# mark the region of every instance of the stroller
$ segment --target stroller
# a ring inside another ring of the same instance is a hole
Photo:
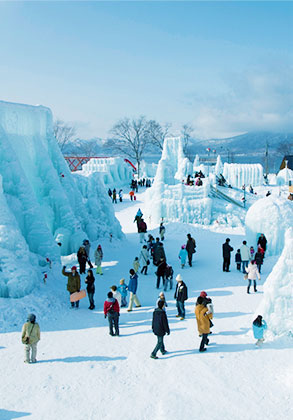
[[[164,291],[168,291],[167,290],[168,283],[170,283],[170,290],[172,289],[173,285],[173,276],[174,272],[172,266],[171,266],[167,264],[165,271],[165,278]]]

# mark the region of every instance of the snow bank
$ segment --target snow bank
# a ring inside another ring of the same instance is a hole
[[[268,255],[278,255],[283,251],[285,231],[292,225],[293,215],[293,203],[285,198],[270,196],[258,200],[250,207],[246,215],[245,221],[246,233],[249,244],[256,244],[259,236],[262,232],[266,237],[268,242],[267,245],[267,249]]]
[[[60,262],[60,248],[56,243],[56,239],[62,242],[61,252],[64,255],[76,252],[83,239],[95,240],[104,232],[106,226],[113,222],[114,215],[112,205],[108,199],[108,211],[102,213],[103,220],[87,206],[61,153],[53,134],[52,115],[50,109],[40,106],[33,106],[9,103],[0,101],[0,174],[2,178],[0,224],[2,228],[1,248],[13,251],[11,245],[15,240],[14,234],[18,239],[19,248],[15,247],[17,253],[24,256],[8,260],[7,252],[2,269],[1,284],[6,286],[1,288],[1,296],[21,297],[30,292],[36,283],[36,278],[39,274],[37,264],[44,265],[47,257],[54,262]],[[114,231],[111,226],[107,227],[114,237],[120,237],[121,231],[120,227],[116,222]],[[96,196],[103,195],[104,187],[99,182],[99,191],[95,190]],[[19,285],[16,293],[15,281]],[[25,270],[29,275],[24,276]]]
[[[268,277],[263,287],[264,295],[263,300],[257,311],[257,315],[261,313],[268,325],[268,329],[276,335],[293,334],[293,250],[293,229],[292,227],[286,231],[285,238],[285,245],[282,253],[277,263]]]
[[[124,161],[124,159],[117,157],[113,157],[109,158],[94,158],[90,159],[87,163],[82,166],[82,171],[79,171],[79,174],[86,176],[90,175],[97,172],[101,174],[101,178],[103,182],[107,187],[116,188],[116,189],[121,186],[128,185],[130,184],[133,176],[133,171],[130,165]]]
[[[224,178],[226,179],[228,183],[234,187],[240,188],[244,185],[252,185],[253,187],[263,185],[263,168],[261,164],[233,164],[224,163],[223,174]]]

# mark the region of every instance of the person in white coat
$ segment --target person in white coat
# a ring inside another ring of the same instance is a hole
[[[257,292],[256,285],[256,281],[257,277],[260,281],[260,276],[258,268],[256,263],[255,260],[253,260],[249,263],[248,267],[245,268],[247,273],[248,279],[248,284],[247,291],[248,295],[250,292],[250,288],[252,280],[254,284],[254,292]]]
[[[139,262],[140,260],[142,264],[142,267],[141,274],[143,274],[147,275],[147,269],[150,262],[149,259],[149,253],[147,247],[147,245],[144,245],[142,248],[139,258]]]
[[[246,273],[246,269],[248,266],[250,258],[250,250],[247,245],[247,243],[244,239],[243,244],[240,249],[241,258],[242,264],[242,270],[244,274]]]
[[[122,299],[121,293],[117,290],[117,286],[115,285],[113,285],[110,289],[113,294],[113,298],[117,299],[118,303],[119,303],[119,307],[121,307],[121,303]]]

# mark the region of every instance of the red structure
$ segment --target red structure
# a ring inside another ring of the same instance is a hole
[[[91,159],[107,159],[110,157],[101,157],[93,156],[89,157],[75,156],[64,156],[65,160],[66,160],[71,171],[74,172],[82,169],[82,165],[86,163]],[[134,170],[136,171],[136,169],[134,165],[127,159],[124,159],[124,161],[131,165]]]

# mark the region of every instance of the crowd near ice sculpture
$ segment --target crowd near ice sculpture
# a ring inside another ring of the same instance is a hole
[[[263,175],[263,168],[261,164],[244,164],[224,163],[223,171],[223,175],[227,182],[229,184],[233,187],[240,188],[244,185],[249,186],[247,185],[252,185],[253,187],[263,185],[264,180]]]
[[[43,264],[48,257],[51,261],[60,261],[60,253],[65,254],[74,253],[85,238],[95,240],[106,231],[111,232],[114,237],[122,237],[121,229],[102,183],[97,181],[95,191],[102,203],[103,209],[102,217],[97,217],[92,208],[83,198],[53,136],[52,115],[50,109],[42,106],[33,106],[10,103],[0,101],[0,174],[2,178],[0,223],[1,231],[1,248],[13,251],[11,244],[17,237],[19,246],[15,248],[15,255],[8,259],[8,252],[0,253],[0,296],[20,297],[30,292],[36,283],[36,276],[38,276],[38,263]],[[61,243],[61,248],[57,245],[56,240]]]
[[[113,188],[117,188],[126,185],[130,185],[133,175],[133,170],[129,164],[125,162],[123,158],[117,157],[111,157],[109,158],[94,158],[90,159],[87,163],[82,166],[82,171],[78,171],[80,175],[89,176],[94,173],[100,173],[101,177],[100,178],[104,183],[108,187]]]
[[[263,232],[266,237],[268,242],[267,255],[279,255],[282,251],[284,247],[284,243],[285,231],[292,225],[293,217],[293,209],[292,202],[286,198],[269,196],[258,200],[250,207],[246,215],[245,222],[246,235],[249,243],[252,244],[256,244],[259,234]]]
[[[292,227],[287,230],[285,234],[283,251],[277,263],[268,277],[263,287],[264,293],[264,297],[257,311],[257,315],[261,313],[269,326],[269,330],[275,335],[289,335],[293,336],[293,306],[292,302],[293,298],[293,229]]]

